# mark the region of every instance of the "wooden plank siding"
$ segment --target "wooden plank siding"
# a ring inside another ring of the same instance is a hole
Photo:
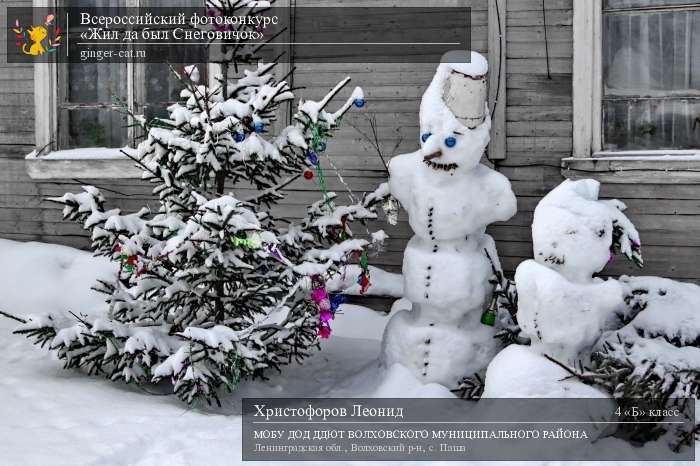
[[[507,152],[505,160],[496,162],[496,168],[510,179],[518,199],[518,214],[508,222],[493,225],[487,231],[495,237],[503,265],[511,273],[522,260],[532,257],[531,235],[529,226],[534,208],[541,197],[562,180],[559,169],[559,160],[571,152],[572,118],[572,104],[571,95],[573,42],[572,29],[573,0],[545,0],[546,22],[541,0],[515,0],[507,3],[506,40],[507,74],[506,140]],[[547,67],[547,53],[549,53],[549,73]]]
[[[7,63],[4,45],[7,39],[7,28],[3,27],[0,30],[0,41],[3,45],[0,55],[0,237],[23,240],[28,239],[40,239],[40,227],[35,224],[23,231],[22,222],[30,220],[37,215],[38,210],[29,208],[34,201],[31,194],[35,186],[24,170],[24,156],[34,148],[35,141],[34,128],[34,108],[33,65],[27,64]],[[31,0],[25,0],[2,4],[4,6],[31,6]],[[7,24],[6,9],[0,7],[0,21],[3,25]]]
[[[530,225],[534,208],[541,197],[563,180],[559,169],[560,159],[572,154],[572,36],[573,0],[545,0],[546,22],[543,17],[541,0],[512,0],[507,3],[506,52],[507,63],[506,158],[496,163],[496,168],[510,178],[518,199],[519,212],[511,221],[491,226],[488,231],[496,238],[501,259],[509,272],[523,260],[532,257]],[[367,116],[375,117],[381,146],[386,156],[416,150],[419,144],[418,109],[421,96],[434,74],[435,64],[334,63],[330,64],[299,64],[294,75],[297,97],[317,99],[345,76],[352,76],[352,84],[335,101],[341,102],[356,84],[364,87],[367,104],[362,110],[354,109],[345,119],[343,127],[329,143],[327,153],[356,196],[373,189],[387,178],[383,164],[361,132],[369,131]],[[81,183],[93,183],[103,188],[110,204],[133,211],[145,203],[155,204],[150,195],[150,188],[137,180],[54,180],[35,182],[27,177],[23,158],[34,146],[32,66],[5,64],[0,56],[0,226],[0,237],[22,240],[35,240],[87,247],[86,233],[75,224],[61,221],[60,210],[43,198],[78,190]],[[640,230],[646,266],[642,273],[699,281],[700,275],[697,264],[700,252],[700,187],[696,185],[607,184],[601,189],[604,197],[617,197],[629,206],[628,214]],[[400,213],[398,226],[390,226],[380,220],[375,227],[384,229],[391,236],[384,252],[369,260],[372,264],[394,271],[400,270],[403,249],[411,233],[404,211]],[[298,182],[291,186],[290,195],[274,212],[291,217],[301,217],[305,206],[319,198],[318,186],[315,180]],[[488,51],[488,0],[472,0],[472,47],[486,55]],[[346,188],[323,156],[329,188],[343,194]],[[619,259],[608,271],[615,274],[640,272],[627,265],[627,261]],[[550,73],[548,77],[545,42],[545,21],[548,44]],[[329,5],[327,0],[308,0],[305,5]],[[376,1],[364,0],[351,5],[377,5]],[[354,231],[359,234],[365,229],[355,225]],[[407,2],[392,2],[399,7]]]

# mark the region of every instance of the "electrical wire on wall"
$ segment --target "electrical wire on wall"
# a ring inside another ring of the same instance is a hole
[[[543,25],[544,33],[545,49],[546,63],[547,73],[547,77],[550,81],[552,79],[550,62],[549,47],[547,30],[546,13],[545,0],[542,0],[542,9]]]
[[[498,100],[500,95],[501,90],[500,87],[501,83],[502,65],[503,60],[499,58],[498,62],[497,81],[497,86],[493,106],[491,110],[491,116],[492,120],[496,113]],[[502,56],[504,47],[503,40],[504,42],[500,13],[500,9],[498,0],[494,0],[497,18],[498,29],[499,49],[499,56]]]
[[[501,82],[503,58],[504,42],[500,12],[500,8],[498,0],[494,0],[497,20],[498,32],[499,56],[496,82],[497,82],[493,105],[490,114],[492,121],[495,116],[501,91]],[[492,162],[495,170],[498,170],[498,160],[491,160],[489,157],[488,146],[485,155],[486,159]]]

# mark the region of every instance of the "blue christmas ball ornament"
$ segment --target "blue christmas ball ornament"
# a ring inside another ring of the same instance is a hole
[[[449,137],[447,137],[444,142],[447,147],[454,147],[456,144],[457,143],[456,138],[455,138],[451,136]]]
[[[245,139],[245,134],[241,132],[237,132],[233,134],[234,141],[239,143],[244,141]]]
[[[256,122],[254,125],[254,129],[256,133],[260,133],[263,132],[265,125],[261,122]]]
[[[364,107],[365,103],[365,100],[361,98],[358,98],[354,100],[354,103],[356,107],[360,108]]]
[[[338,294],[332,297],[331,302],[331,308],[334,313],[340,306],[341,305],[347,301],[346,295]]]
[[[322,152],[326,150],[327,146],[325,142],[320,142],[318,148],[319,151]]]
[[[432,134],[433,133],[428,132],[423,134],[422,133],[421,140],[424,144],[429,138]]]
[[[312,165],[317,165],[319,162],[319,158],[317,154],[313,151],[309,151],[307,154],[307,157],[309,161]]]

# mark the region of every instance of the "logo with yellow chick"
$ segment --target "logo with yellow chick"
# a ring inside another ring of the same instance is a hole
[[[33,25],[25,29],[20,24],[19,20],[15,20],[15,27],[11,30],[15,33],[16,45],[23,54],[30,56],[40,56],[49,53],[55,52],[57,48],[61,45],[62,32],[60,28],[54,21],[56,15],[50,14],[46,16],[43,24],[37,25]],[[51,29],[53,30],[52,36],[48,35]]]

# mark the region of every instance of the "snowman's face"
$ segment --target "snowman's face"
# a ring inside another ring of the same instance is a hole
[[[477,166],[490,140],[489,130],[491,126],[486,122],[472,129],[459,125],[446,125],[432,124],[423,129],[420,138],[421,148],[424,160],[436,165],[456,165],[457,169],[470,170]]]
[[[533,220],[532,231],[534,257],[536,261],[552,269],[556,270],[571,280],[590,280],[592,275],[601,271],[610,259],[610,245],[612,241],[612,224],[604,217],[585,216],[559,207],[550,206],[537,209]]]

